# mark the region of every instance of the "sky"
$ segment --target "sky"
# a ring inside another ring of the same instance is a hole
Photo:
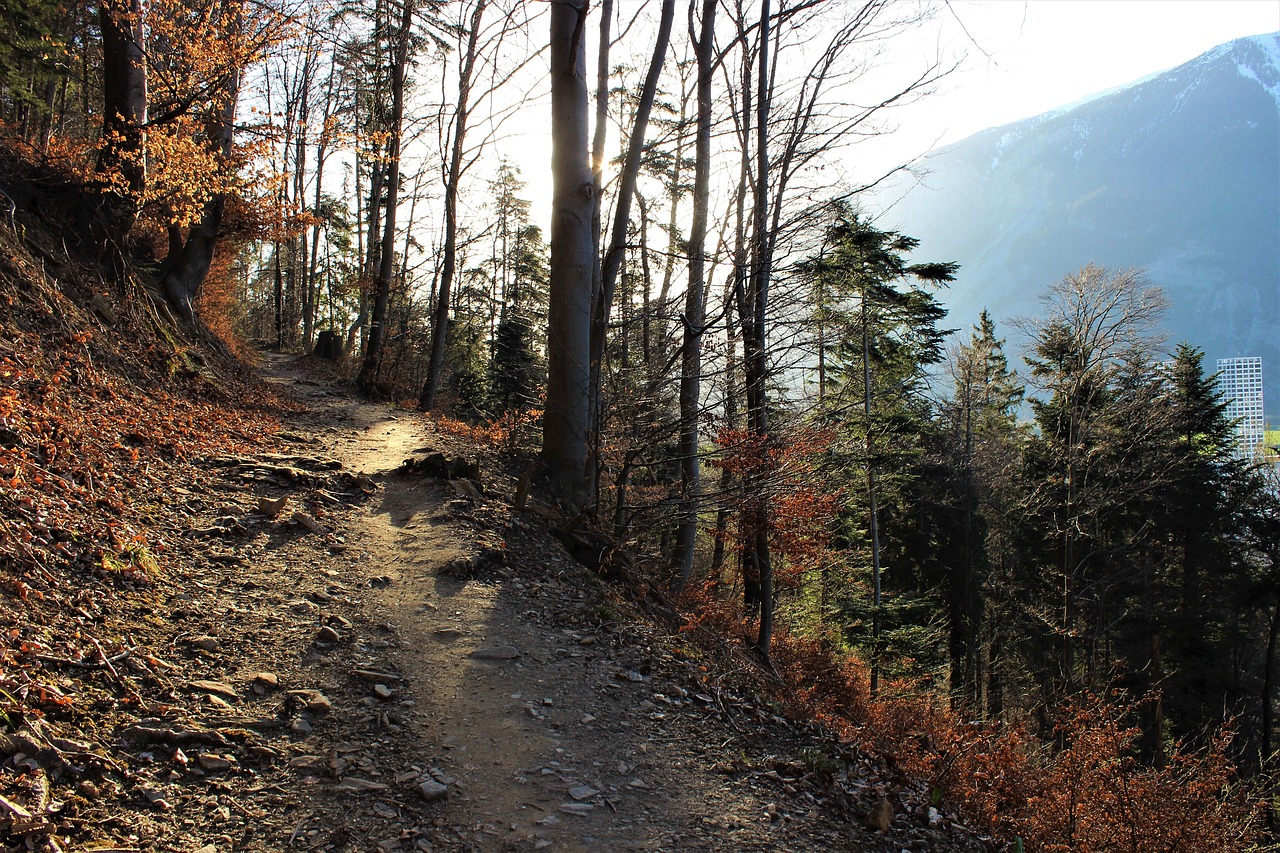
[[[962,68],[941,82],[937,93],[899,111],[893,149],[920,154],[937,146],[960,140],[982,130],[1030,117],[1183,63],[1217,45],[1242,36],[1280,31],[1280,0],[953,0],[936,20],[934,32],[920,33],[918,48],[931,51],[935,44],[966,53]]]
[[[869,180],[943,145],[959,141],[979,131],[1036,115],[1180,64],[1222,43],[1243,36],[1280,31],[1280,0],[949,0],[929,24],[893,43],[889,62],[900,62],[908,75],[939,54],[960,59],[960,68],[942,80],[934,93],[896,110],[891,118],[893,133],[859,143],[847,153],[858,180]],[[541,128],[522,139],[517,156],[532,195],[535,222],[549,221],[550,177],[542,164],[549,160],[549,140]]]

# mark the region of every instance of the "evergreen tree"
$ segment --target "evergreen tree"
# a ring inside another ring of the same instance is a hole
[[[1017,414],[1024,395],[1024,386],[1008,364],[1003,339],[996,337],[994,321],[984,309],[967,342],[953,349],[949,361],[949,375],[954,387],[952,395],[941,410],[945,465],[950,473],[957,527],[956,547],[950,551],[949,633],[950,687],[953,700],[973,712],[981,710],[984,694],[987,713],[998,718],[1002,705],[1005,638],[1010,634],[1009,575],[1016,561],[1015,530],[1009,514],[1020,500],[1017,476],[1025,433],[1017,424]]]
[[[799,271],[813,281],[818,304],[819,355],[823,404],[821,418],[841,425],[842,439],[832,453],[833,470],[842,471],[851,498],[844,524],[848,544],[865,545],[871,577],[870,613],[857,594],[842,601],[850,641],[869,647],[874,691],[881,671],[891,660],[915,660],[923,665],[937,660],[936,621],[930,616],[937,606],[935,527],[923,519],[916,484],[933,413],[924,393],[928,369],[942,360],[945,331],[938,327],[946,312],[924,287],[942,285],[954,279],[955,263],[909,264],[906,257],[919,241],[892,231],[880,231],[840,201],[832,205],[833,218],[818,254],[800,264]],[[886,580],[893,608],[884,607],[882,580]]]

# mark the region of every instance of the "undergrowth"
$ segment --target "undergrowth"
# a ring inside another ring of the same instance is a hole
[[[1226,726],[1202,749],[1176,743],[1160,767],[1139,759],[1139,710],[1154,697],[1134,698],[1121,691],[1085,692],[1070,699],[1057,715],[1054,741],[1044,742],[1023,725],[975,722],[952,710],[944,697],[922,684],[891,684],[872,699],[868,666],[822,639],[781,630],[774,634],[770,659],[782,682],[774,697],[794,716],[818,722],[846,742],[885,759],[909,777],[928,781],[939,800],[949,803],[975,825],[1025,849],[1053,853],[1101,853],[1105,851],[1235,851],[1260,849],[1264,803],[1257,789],[1240,781],[1230,756],[1231,728]],[[681,602],[689,616],[687,628],[701,627],[724,636],[746,638],[753,634],[735,606],[708,584],[688,591]]]

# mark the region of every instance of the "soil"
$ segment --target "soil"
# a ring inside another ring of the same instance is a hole
[[[99,654],[77,659],[36,643],[22,653],[75,703],[49,702],[46,716],[15,720],[0,747],[0,832],[6,850],[193,851],[552,850],[556,851],[991,850],[995,846],[931,804],[925,784],[897,777],[879,760],[841,746],[752,693],[751,681],[671,627],[648,619],[623,596],[570,557],[552,535],[546,507],[512,508],[517,476],[496,453],[435,430],[422,416],[359,400],[309,362],[272,356],[267,379],[303,404],[254,454],[203,459],[191,480],[170,484],[158,524],[171,542],[160,578],[121,594],[81,597],[75,636],[94,639]],[[402,462],[436,453],[480,459],[479,478],[450,479]],[[879,811],[892,809],[888,829],[871,829]],[[30,625],[17,625],[10,637],[39,635]]]

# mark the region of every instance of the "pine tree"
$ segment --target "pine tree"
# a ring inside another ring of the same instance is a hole
[[[871,573],[870,614],[856,598],[845,601],[846,619],[871,626],[853,631],[850,638],[869,646],[874,692],[884,665],[895,659],[932,659],[934,654],[917,654],[932,641],[919,631],[930,622],[923,599],[933,594],[927,566],[931,549],[923,546],[930,527],[921,523],[912,489],[932,412],[924,394],[928,369],[942,360],[945,331],[938,326],[947,313],[924,287],[938,287],[954,279],[954,263],[908,263],[906,256],[919,244],[914,238],[876,228],[841,201],[832,205],[833,220],[817,255],[800,264],[799,271],[813,281],[818,298],[819,358],[823,374],[823,418],[841,423],[846,436],[832,463],[850,474],[860,470],[863,481],[849,509],[848,538],[866,542]],[[883,607],[882,569],[893,562],[893,609]]]
[[[1008,365],[1003,340],[996,337],[994,321],[984,309],[967,342],[953,349],[948,363],[953,390],[941,413],[946,443],[944,455],[957,515],[957,542],[950,554],[949,630],[950,686],[953,702],[974,712],[981,710],[980,697],[987,695],[986,712],[999,717],[1003,688],[1001,650],[1009,630],[1008,574],[1016,558],[1010,512],[1019,500],[1017,481],[1011,474],[1019,468],[1024,432],[1017,426],[1017,414],[1024,395],[1023,384]]]

